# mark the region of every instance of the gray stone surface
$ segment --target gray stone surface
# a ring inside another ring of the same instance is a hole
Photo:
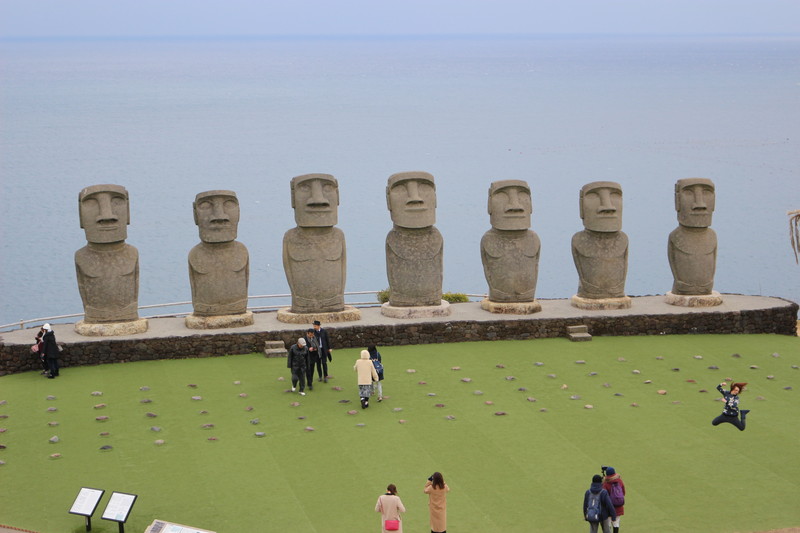
[[[240,215],[239,203],[235,192],[227,190],[212,190],[198,193],[193,204],[194,220],[198,227],[201,242],[192,248],[188,256],[189,276],[192,295],[193,315],[187,318],[187,326],[196,329],[223,327],[246,324],[250,320],[242,320],[247,313],[249,274],[249,254],[246,246],[236,240]]]
[[[668,257],[674,280],[672,293],[676,295],[710,295],[713,289],[717,251],[717,235],[710,227],[715,206],[715,186],[711,180],[703,178],[688,178],[679,180],[675,183],[675,206],[678,218],[679,226],[670,233],[668,241]]]
[[[78,195],[80,224],[85,231],[87,245],[74,253],[78,287],[84,307],[84,323],[89,324],[124,322],[138,320],[138,293],[139,273],[138,250],[125,242],[130,217],[128,191],[120,185],[102,184],[84,188]]]
[[[338,348],[351,348],[372,345],[399,345],[508,339],[567,338],[567,326],[587,325],[593,336],[619,336],[706,333],[720,334],[741,333],[772,333],[796,336],[798,304],[779,298],[725,294],[722,305],[710,308],[684,308],[666,304],[663,295],[634,297],[635,305],[630,309],[587,311],[572,306],[569,299],[539,300],[543,310],[535,315],[496,315],[483,311],[478,302],[451,304],[451,315],[411,320],[384,316],[378,307],[363,308],[361,321],[327,326],[332,345]],[[282,340],[287,347],[307,330],[307,324],[292,325],[279,322],[275,312],[255,313],[254,325],[202,332],[186,329],[182,317],[149,319],[150,327],[146,333],[111,338],[83,337],[74,332],[71,324],[52,324],[59,342],[66,345],[60,361],[64,367],[145,360],[217,356],[246,353],[261,353],[267,340]],[[0,375],[40,369],[38,362],[29,352],[37,328],[0,333]]]
[[[530,189],[526,182],[518,180],[494,181],[489,188],[488,211],[492,228],[483,235],[480,245],[481,256],[485,277],[489,286],[488,301],[498,303],[511,303],[534,302],[541,245],[538,235],[529,229],[531,224],[532,205]],[[509,312],[513,307],[489,306],[487,310],[498,309],[492,312]],[[528,306],[515,307],[524,312],[530,312],[536,307]]]
[[[583,186],[580,193],[580,213],[585,229],[572,237],[572,250],[574,262],[579,276],[579,285],[577,295],[579,299],[605,299],[624,298],[628,253],[628,237],[622,230],[622,190],[619,183],[604,181],[590,183]]]
[[[283,266],[292,296],[291,313],[298,314],[340,312],[344,310],[344,293],[346,278],[346,246],[344,234],[340,229],[334,227],[338,220],[339,193],[337,180],[329,174],[308,174],[292,178],[291,183],[292,204],[297,225],[285,233],[283,241]]]
[[[433,177],[430,173],[414,171],[394,174],[388,180],[386,191],[387,203],[394,226],[386,237],[386,266],[390,292],[389,305],[393,307],[424,307],[441,305],[443,270],[443,239],[435,225],[436,191]]]

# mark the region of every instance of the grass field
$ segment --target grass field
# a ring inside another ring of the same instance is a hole
[[[205,359],[158,361],[64,369],[60,378],[50,381],[33,372],[0,378],[0,461],[0,523],[43,533],[85,532],[83,517],[67,513],[81,486],[107,490],[92,521],[92,532],[117,532],[117,523],[99,519],[112,490],[139,495],[124,530],[141,533],[156,517],[225,533],[277,532],[372,533],[381,530],[374,503],[388,483],[395,483],[406,507],[405,532],[427,531],[427,497],[421,492],[427,476],[439,469],[452,489],[448,498],[448,531],[459,533],[586,531],[581,512],[583,494],[602,465],[612,465],[623,476],[628,492],[622,532],[748,532],[800,525],[800,409],[800,339],[770,335],[693,336],[596,338],[590,343],[571,343],[565,340],[505,341],[381,348],[386,372],[383,401],[361,410],[352,369],[358,350],[336,350],[330,369],[335,378],[302,397],[292,393],[285,359],[267,359],[258,354]],[[752,410],[744,433],[727,424],[712,428],[710,421],[722,411],[715,386],[726,378],[750,382],[740,406]]]

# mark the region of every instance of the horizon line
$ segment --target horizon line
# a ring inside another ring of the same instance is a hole
[[[551,33],[444,33],[440,34],[420,33],[366,34],[174,34],[152,35],[43,35],[17,36],[0,36],[0,42],[73,41],[218,41],[226,40],[253,41],[350,40],[461,40],[468,39],[477,40],[574,39],[604,39],[608,38],[627,39],[669,39],[692,38],[745,38],[768,39],[800,39],[800,32],[772,33],[713,32],[707,33],[687,33],[665,32],[661,33],[643,32],[639,33],[553,32]]]

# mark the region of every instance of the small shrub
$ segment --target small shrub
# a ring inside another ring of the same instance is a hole
[[[461,303],[468,302],[469,300],[466,294],[462,293],[454,293],[448,292],[442,294],[442,299],[450,303]]]
[[[390,289],[388,288],[381,291],[377,292],[377,298],[378,302],[382,304],[388,302],[390,297]]]

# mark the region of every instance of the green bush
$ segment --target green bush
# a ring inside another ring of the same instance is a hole
[[[387,288],[383,290],[378,292],[377,293],[377,298],[378,302],[382,304],[388,302],[390,297],[390,290],[391,289]]]
[[[450,303],[461,303],[468,302],[469,300],[466,294],[462,293],[454,293],[448,292],[442,294],[442,299]]]

